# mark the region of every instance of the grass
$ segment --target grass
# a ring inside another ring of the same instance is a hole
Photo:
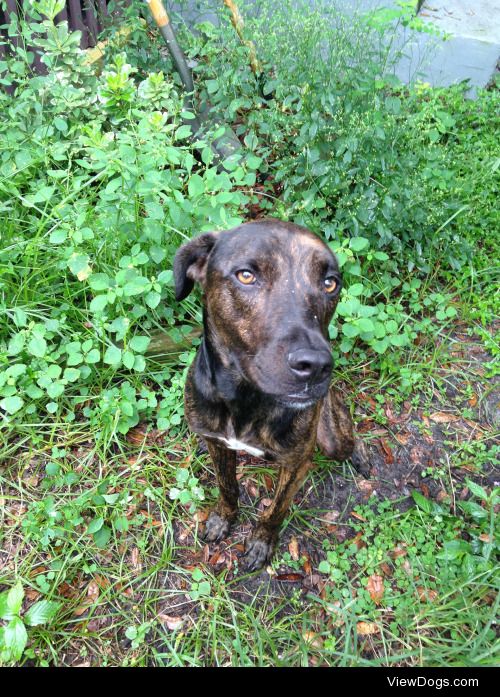
[[[474,463],[477,476],[492,468],[492,453],[480,449],[493,438],[491,432],[462,446],[463,432],[456,426],[455,442],[444,440],[451,465],[430,482],[449,496],[440,514],[410,507],[392,480],[393,473],[385,468],[369,482],[379,493],[371,497],[347,464],[333,466],[321,457],[286,521],[275,560],[266,575],[243,575],[237,566],[242,543],[275,478],[274,470],[261,464],[240,464],[242,503],[240,524],[227,542],[209,548],[200,541],[199,532],[206,508],[213,502],[215,482],[206,456],[197,454],[195,441],[182,430],[175,439],[158,432],[132,431],[127,438],[96,442],[85,423],[77,425],[55,424],[44,433],[30,425],[14,452],[13,444],[4,446],[5,467],[0,478],[3,583],[7,588],[20,579],[27,595],[24,610],[41,598],[58,601],[61,607],[51,625],[29,628],[29,643],[22,660],[39,665],[309,665],[493,665],[499,654],[494,628],[498,610],[498,574],[494,563],[464,570],[463,561],[435,563],[444,541],[463,537],[464,517],[450,502],[459,500],[464,484],[462,467]],[[193,512],[167,495],[177,485],[176,472],[185,467],[201,482],[206,498]],[[111,528],[122,515],[128,520],[128,530],[115,532],[103,550],[98,548],[87,531],[89,523],[101,516]],[[374,604],[366,590],[367,578],[377,573],[383,576],[385,587],[383,602]],[[430,413],[438,407],[431,390],[420,398],[421,411]],[[399,425],[386,424],[385,435],[394,449]],[[375,384],[366,377],[363,393],[374,393]],[[53,510],[64,513],[59,521],[50,516]],[[373,559],[365,551],[377,550]],[[52,499],[48,512],[42,507]],[[103,502],[98,492],[110,498]]]

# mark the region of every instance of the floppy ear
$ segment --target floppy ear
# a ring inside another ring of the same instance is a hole
[[[176,297],[178,301],[182,300],[190,293],[194,286],[194,282],[203,282],[205,278],[207,259],[217,239],[217,233],[212,232],[201,235],[180,247],[175,256],[174,260],[173,269]]]

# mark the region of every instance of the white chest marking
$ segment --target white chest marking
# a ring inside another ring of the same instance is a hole
[[[249,445],[245,443],[234,438],[227,438],[220,436],[218,439],[224,442],[226,446],[230,449],[235,450],[240,450],[244,451],[253,456],[257,457],[261,457],[264,455],[264,451]]]

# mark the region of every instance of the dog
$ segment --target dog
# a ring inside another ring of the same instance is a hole
[[[258,570],[271,559],[281,526],[291,502],[311,467],[316,444],[329,459],[340,461],[350,459],[356,468],[367,475],[368,461],[363,443],[355,438],[351,416],[335,389],[330,386],[332,360],[328,337],[328,327],[339,299],[341,277],[337,260],[327,245],[307,228],[272,218],[245,223],[231,230],[201,234],[179,248],[173,266],[176,300],[182,301],[198,282],[203,292],[203,336],[195,358],[188,372],[184,396],[185,414],[190,429],[204,439],[215,469],[220,495],[206,522],[203,540],[214,543],[226,537],[237,516],[239,491],[236,476],[236,451],[243,451],[279,465],[279,475],[273,502],[260,518],[252,536],[246,540],[243,564],[248,571]]]

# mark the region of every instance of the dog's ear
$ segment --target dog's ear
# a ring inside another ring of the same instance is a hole
[[[175,286],[176,299],[179,301],[184,299],[190,293],[194,286],[194,282],[204,282],[208,257],[217,240],[218,233],[214,232],[209,232],[196,237],[194,239],[180,247],[176,254],[174,259],[173,270]]]

